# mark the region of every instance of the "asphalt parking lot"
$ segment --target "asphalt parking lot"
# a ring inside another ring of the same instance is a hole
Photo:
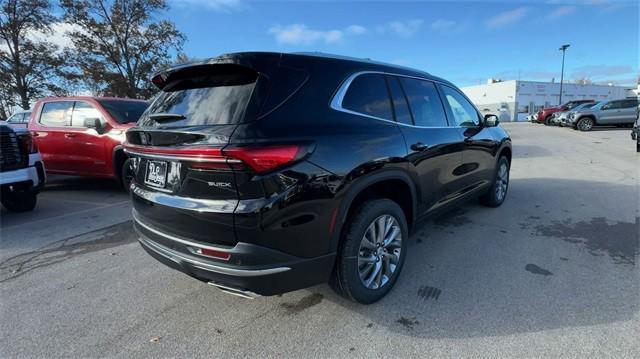
[[[638,266],[640,227],[640,157],[627,129],[600,129],[586,133],[525,123],[503,125],[513,137],[514,153],[509,194],[504,206],[492,210],[470,203],[422,225],[412,237],[403,273],[393,291],[379,303],[364,307],[341,299],[326,284],[278,296],[248,300],[230,296],[159,264],[140,248],[131,229],[128,197],[109,181],[51,177],[34,213],[15,214],[3,210],[0,216],[0,357],[247,357],[434,357],[640,357],[640,273]]]

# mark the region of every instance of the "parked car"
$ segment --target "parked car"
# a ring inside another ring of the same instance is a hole
[[[561,106],[544,108],[538,112],[536,120],[540,123],[544,123],[546,125],[551,125],[552,114],[557,112],[566,111],[570,110],[583,103],[590,103],[595,101],[591,99],[585,100],[577,100],[568,102]]]
[[[640,105],[638,105],[638,110],[636,116],[636,120],[631,132],[631,138],[636,141],[636,148],[637,152],[640,152]]]
[[[383,297],[395,284],[408,252],[409,233],[418,220],[465,200],[479,197],[486,206],[497,207],[503,203],[508,189],[512,142],[494,115],[483,116],[460,90],[449,82],[421,71],[365,60],[317,54],[239,53],[170,68],[152,78],[161,91],[134,128],[127,131],[126,150],[132,159],[134,177],[131,187],[134,223],[143,248],[162,263],[238,296],[272,295],[330,281],[339,293],[359,303],[372,303]]]
[[[590,103],[585,103],[577,106],[571,110],[562,113],[563,115],[559,117],[559,125],[562,127],[571,127],[572,124],[569,118],[573,113],[583,110],[591,109],[595,110],[600,108],[605,102],[594,102]]]
[[[589,109],[585,109],[572,113],[569,120],[574,128],[583,131],[590,131],[594,126],[603,125],[632,126],[636,120],[638,111],[638,99],[633,98],[609,101],[598,108],[593,107]]]
[[[20,127],[25,128],[26,128],[29,121],[29,120],[31,112],[30,110],[28,111],[21,111],[17,112],[8,118],[6,122],[9,126],[16,128]]]
[[[34,134],[36,142],[42,154],[48,173],[117,179],[126,189],[130,178],[129,169],[122,146],[125,137],[124,132],[135,124],[148,105],[147,101],[116,98],[82,97],[47,98],[36,101],[28,128]]]
[[[21,212],[33,210],[36,205],[38,192],[45,185],[46,177],[43,162],[31,135],[27,129],[10,127],[6,122],[0,122],[0,201],[5,208],[10,211]]]

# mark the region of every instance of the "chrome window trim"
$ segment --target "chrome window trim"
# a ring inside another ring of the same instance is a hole
[[[415,79],[423,81],[429,81],[436,84],[445,85],[451,87],[451,86],[441,81],[427,78],[396,73],[379,71],[368,70],[366,71],[362,71],[356,72],[348,76],[341,84],[336,91],[330,103],[330,108],[334,110],[360,116],[407,127],[427,129],[437,129],[466,128],[468,127],[454,126],[419,126],[401,123],[393,120],[389,120],[374,116],[343,108],[342,103],[347,91],[351,84],[358,76],[366,74],[378,74]],[[442,103],[443,107],[446,104]]]

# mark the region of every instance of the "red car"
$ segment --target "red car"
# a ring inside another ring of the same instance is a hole
[[[48,173],[94,177],[111,178],[119,181],[128,188],[128,168],[125,164],[127,158],[121,146],[125,138],[124,133],[128,128],[132,127],[148,106],[147,101],[131,99],[92,97],[75,97],[45,98],[37,101],[32,111],[28,126],[42,155]]]
[[[576,100],[568,102],[561,106],[557,106],[541,109],[537,114],[536,122],[540,123],[544,123],[545,125],[549,125],[553,114],[557,112],[567,111],[572,109],[581,104],[586,103],[590,103],[595,102],[592,98],[587,100]]]

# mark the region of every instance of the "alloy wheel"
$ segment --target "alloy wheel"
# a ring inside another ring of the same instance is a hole
[[[402,234],[400,226],[395,217],[385,214],[375,219],[367,228],[361,241],[358,256],[358,269],[360,279],[365,287],[369,289],[379,289],[386,285],[390,280],[397,267],[400,260],[402,240]]]
[[[509,174],[508,167],[506,163],[501,163],[497,176],[495,189],[496,193],[496,199],[500,202],[503,200],[506,194],[508,187],[509,178]]]

